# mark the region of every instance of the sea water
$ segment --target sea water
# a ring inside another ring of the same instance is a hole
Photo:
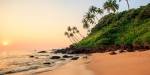
[[[35,70],[43,68],[46,68],[46,70],[50,70],[54,68],[51,68],[55,66],[59,67],[59,66],[64,64],[65,63],[70,61],[69,59],[61,60],[62,59],[54,60],[50,59],[50,57],[55,56],[59,56],[61,57],[65,54],[55,54],[47,51],[47,53],[40,53],[36,52],[30,53],[32,52],[27,53],[29,52],[22,53],[22,54],[19,52],[17,52],[21,54],[19,54],[14,53],[10,54],[6,54],[8,53],[4,54],[1,58],[0,56],[0,74],[11,74],[21,72],[28,71],[32,71],[29,73],[33,73],[37,71],[33,71],[31,70]],[[50,63],[48,64],[43,64],[45,63]],[[33,56],[35,57],[30,57]],[[76,54],[75,56],[77,56]]]

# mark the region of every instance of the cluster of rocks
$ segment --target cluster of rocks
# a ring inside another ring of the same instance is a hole
[[[53,56],[49,59],[58,59],[63,60],[71,58],[69,59],[71,60],[75,60],[79,59],[79,56],[66,55],[62,55],[64,56]]]
[[[54,50],[54,53],[58,53],[73,54],[84,54],[97,53],[101,53],[110,52],[110,55],[114,55],[118,53],[115,53],[115,51],[119,51],[119,53],[127,52],[142,51],[149,50],[150,48],[150,47],[144,47],[138,48],[131,46],[122,46],[108,45],[102,46],[95,48],[80,47],[76,47],[71,45],[72,46],[62,49],[60,49]]]
[[[82,48],[78,48],[72,47],[66,47],[68,48],[54,50],[54,53],[58,53],[67,54],[83,54],[92,53],[92,49],[91,51],[92,48],[84,48],[86,47]]]
[[[43,56],[46,57],[47,59],[50,59],[50,60],[78,60],[79,59],[79,55],[75,55],[75,54],[63,54],[61,52],[59,52],[60,54],[58,54],[58,52],[57,53],[54,53],[51,55],[49,54],[49,56],[46,56],[46,53],[49,53],[47,51],[39,51],[39,52],[36,52],[41,55],[29,55],[29,58],[35,58],[35,59],[40,59]],[[50,62],[44,62],[43,64],[49,65],[48,64],[52,64]],[[45,55],[45,56],[44,55]]]
[[[58,53],[60,54],[54,53],[50,52],[52,51],[48,51],[42,50],[44,51],[39,51],[34,53],[30,55],[21,56],[19,57],[15,57],[11,58],[12,61],[9,62],[9,61],[5,63],[10,63],[10,66],[6,66],[8,67],[1,69],[0,67],[0,75],[9,74],[20,72],[26,71],[39,69],[42,68],[54,67],[55,65],[57,68],[58,64],[59,66],[71,61],[76,60],[78,60],[81,56],[78,54],[66,54]],[[5,60],[9,60],[10,59],[5,59]]]

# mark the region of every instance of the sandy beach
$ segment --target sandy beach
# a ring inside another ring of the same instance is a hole
[[[94,75],[94,73],[90,70],[87,69],[87,65],[86,65],[84,60],[76,60],[78,61],[74,61],[67,64],[63,66],[52,71],[41,73],[37,75]]]
[[[149,72],[150,66],[150,51],[147,51],[143,52],[138,52],[126,53],[115,55],[99,54],[94,54],[90,57],[91,61],[92,62],[88,64],[88,68],[92,70],[93,72],[94,70],[95,75],[150,75],[150,70]]]
[[[75,61],[74,61],[63,66],[59,68],[52,71],[41,73],[37,75],[150,75],[150,70],[149,72],[150,66],[150,51],[145,51],[143,52],[132,52],[130,53],[128,52],[115,55],[110,55],[107,53],[96,53],[91,55],[88,60],[82,59]],[[88,62],[90,63],[87,63]]]
[[[141,52],[132,52],[118,53],[115,55],[111,55],[108,53],[94,53],[88,56],[86,59],[84,55],[71,55],[69,56],[77,57],[77,56],[81,58],[77,60],[70,60],[73,58],[65,58],[66,59],[64,60],[60,60],[63,59],[64,59],[63,56],[65,55],[58,54],[56,55],[56,54],[49,56],[42,56],[45,55],[49,54],[47,53],[43,53],[39,55],[41,56],[36,56],[39,58],[30,58],[27,56],[14,57],[5,59],[7,61],[1,61],[0,66],[0,72],[5,74],[8,75],[150,75],[150,70],[149,72],[150,66],[150,51],[145,51]],[[62,58],[60,59],[48,59],[52,56],[60,56]],[[45,62],[55,62],[52,64],[42,64]],[[66,55],[68,54],[64,54]]]

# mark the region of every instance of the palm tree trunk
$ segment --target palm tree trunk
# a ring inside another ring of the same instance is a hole
[[[97,16],[96,15],[97,22],[99,20]]]
[[[129,2],[130,1],[126,0],[128,7],[128,11],[130,8]]]
[[[77,36],[75,32],[75,38],[79,41],[80,38],[78,36],[78,34]]]
[[[79,41],[74,35],[74,39],[76,40],[77,43]]]
[[[81,33],[77,33],[79,34],[81,38],[85,38],[84,37]]]
[[[74,43],[78,43],[77,42],[73,36],[72,39],[74,42]]]
[[[71,41],[72,45],[74,43],[69,36],[70,43]]]

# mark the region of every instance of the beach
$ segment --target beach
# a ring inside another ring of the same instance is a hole
[[[88,57],[90,58],[86,60],[85,59],[81,59],[81,60],[74,61],[63,66],[55,70],[38,74],[39,75],[150,75],[150,70],[149,72],[150,66],[150,51],[145,51],[141,52],[131,52],[123,53],[115,55],[110,55],[107,53],[95,53]]]
[[[2,64],[2,60],[1,62],[0,69],[1,67],[0,72],[5,74],[8,75],[150,75],[150,70],[149,72],[150,66],[150,51],[143,51],[141,52],[138,51],[134,52],[126,52],[122,53],[116,52],[118,54],[114,55],[110,55],[110,52],[102,53],[94,53],[87,56],[89,57],[85,58],[85,55],[81,55],[63,54],[53,54],[49,55],[49,53],[41,53],[38,55],[34,57],[25,56],[13,57],[5,59],[5,60]],[[75,57],[79,57],[79,59],[71,60]],[[13,60],[13,64],[12,62]],[[58,58],[59,57],[61,58]]]
[[[36,75],[94,75],[94,73],[90,70],[88,70],[84,60],[76,60],[78,61],[74,61],[67,64],[59,68],[52,71],[41,73]]]
[[[92,62],[88,64],[88,68],[92,70],[93,72],[94,70],[95,75],[150,75],[150,70],[149,72],[150,66],[150,51],[147,51],[143,52],[136,52],[126,53],[114,55],[100,54],[94,54],[90,57],[91,61]]]

